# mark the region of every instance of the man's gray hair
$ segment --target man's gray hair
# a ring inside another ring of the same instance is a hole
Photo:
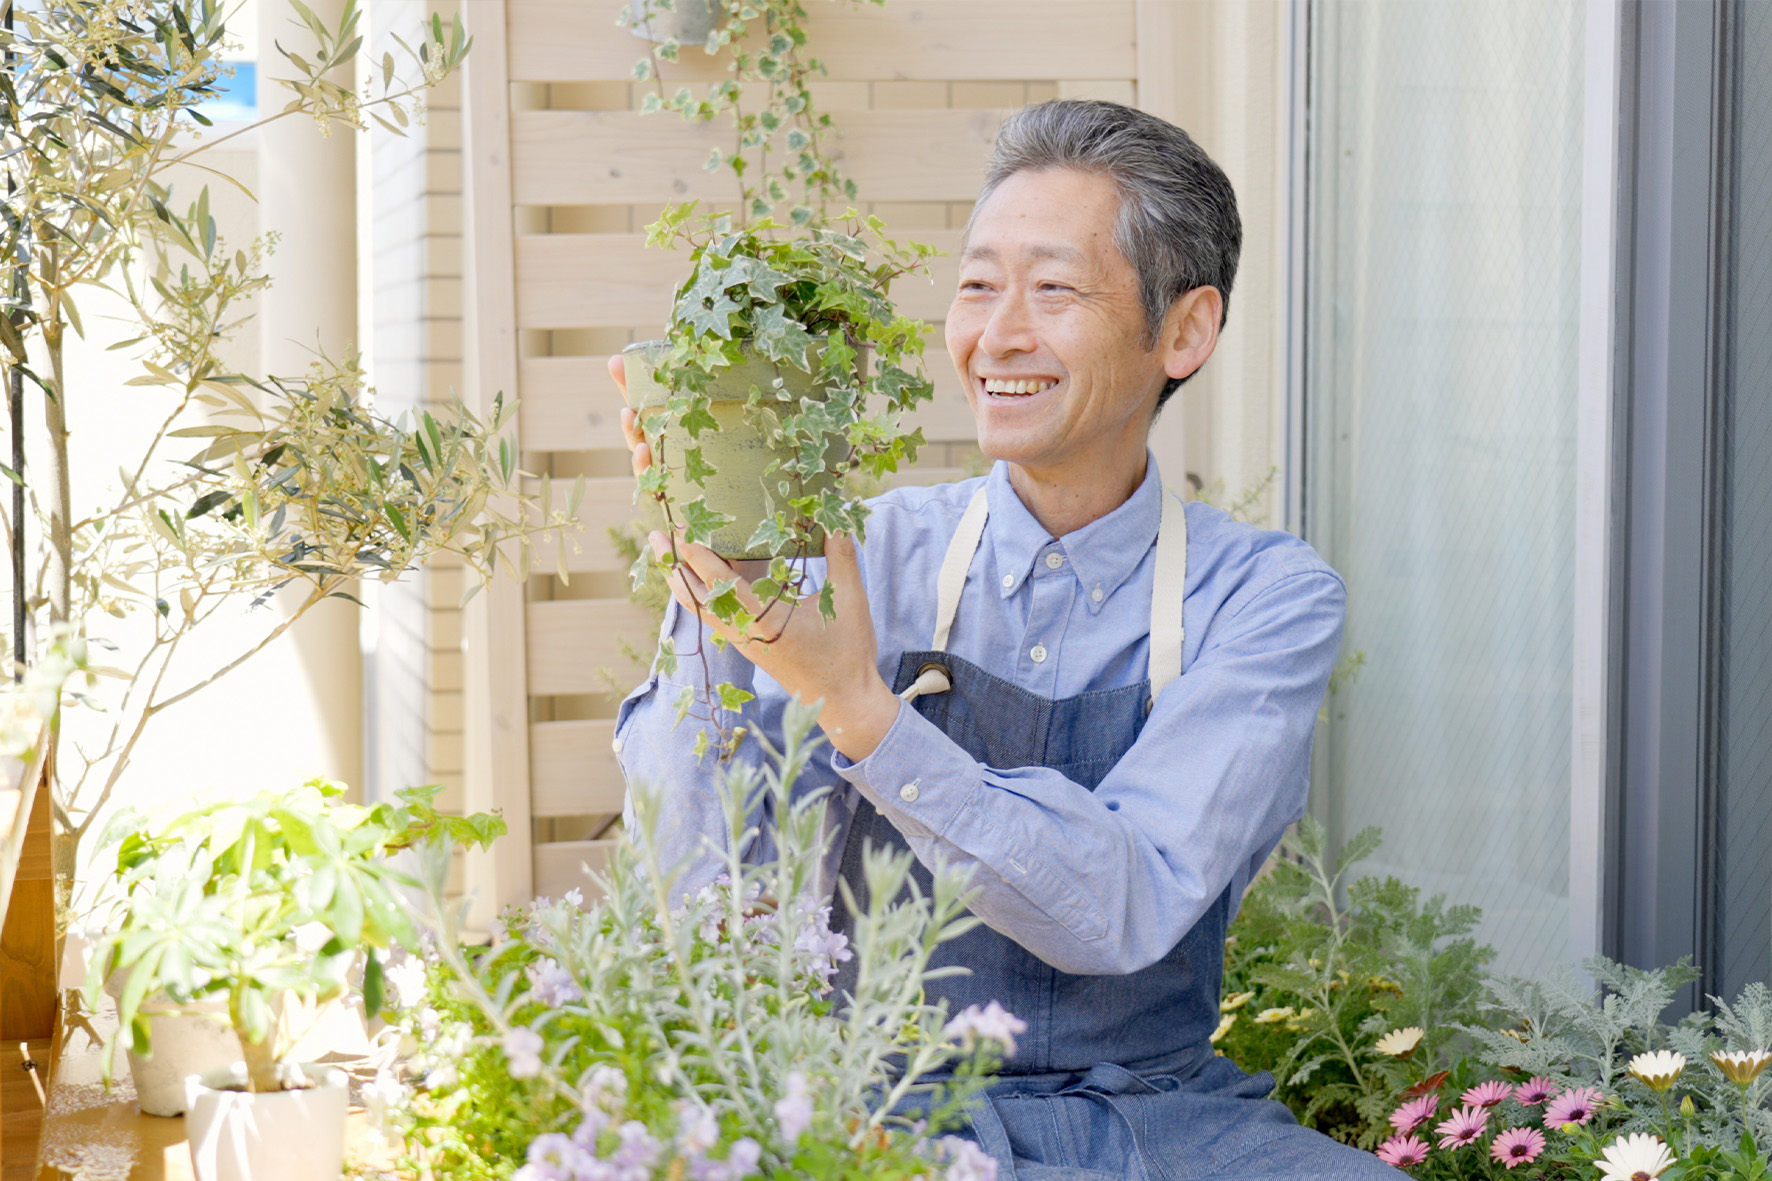
[[[1000,131],[974,215],[1000,183],[1015,173],[1065,167],[1108,176],[1116,185],[1121,203],[1114,227],[1114,243],[1138,273],[1146,325],[1146,348],[1155,346],[1166,315],[1174,301],[1193,288],[1210,285],[1219,291],[1227,314],[1243,236],[1234,192],[1226,174],[1181,128],[1133,108],[1107,101],[1059,99],[1029,107],[1010,116]],[[1160,406],[1185,379],[1171,379],[1160,396]]]

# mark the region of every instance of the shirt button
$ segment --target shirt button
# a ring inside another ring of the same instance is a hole
[[[1098,587],[1091,590],[1090,597],[1092,601],[1098,603],[1102,602],[1104,598],[1104,592]]]
[[[920,795],[919,786],[914,782],[903,785],[899,791],[900,799],[907,803],[914,803]]]
[[[1015,576],[1012,574],[1003,574],[1001,582],[1004,589],[1011,589],[1015,584]]]
[[[612,739],[611,746],[612,751],[618,754],[622,752],[623,748],[623,740],[618,737]]]
[[[1065,559],[1060,553],[1052,552],[1046,556],[1045,563],[1049,569],[1056,570],[1060,569],[1064,564]]]
[[[1048,652],[1044,645],[1036,645],[1031,649],[1030,654],[1031,659],[1036,663],[1042,663],[1047,658]]]

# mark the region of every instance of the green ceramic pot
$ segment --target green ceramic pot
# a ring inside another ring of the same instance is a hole
[[[727,560],[760,559],[783,556],[746,546],[773,502],[782,503],[779,472],[764,476],[772,464],[792,458],[791,450],[775,448],[746,419],[746,404],[753,388],[770,389],[779,376],[788,391],[801,400],[823,400],[826,388],[811,375],[756,357],[719,375],[709,392],[717,428],[702,431],[699,441],[704,457],[718,472],[702,487],[680,480],[675,484],[690,499],[704,494],[708,507],[734,518],[733,522],[713,534],[712,549]],[[635,343],[624,350],[628,406],[643,411],[664,406],[672,392],[655,379],[654,366],[666,347],[663,341]],[[666,463],[680,475],[680,441],[686,437],[674,421],[663,432]],[[850,450],[846,439],[834,439],[826,455],[833,467],[843,462]],[[823,555],[823,533],[815,528],[807,552],[811,556]],[[808,491],[821,491],[835,483],[830,479],[812,484]]]

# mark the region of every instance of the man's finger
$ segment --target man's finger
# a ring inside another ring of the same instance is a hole
[[[619,353],[608,357],[607,367],[610,374],[620,389],[625,400],[627,392],[627,384],[625,370],[625,357]]]

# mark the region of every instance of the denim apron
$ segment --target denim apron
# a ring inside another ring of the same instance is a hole
[[[969,973],[940,978],[927,985],[930,1003],[946,1000],[950,1014],[995,1000],[1028,1024],[998,1082],[970,1111],[971,1134],[998,1163],[998,1181],[1077,1181],[1229,1177],[1392,1178],[1400,1176],[1373,1157],[1298,1126],[1284,1105],[1265,1101],[1272,1076],[1246,1074],[1214,1053],[1208,1038],[1218,1024],[1225,933],[1234,903],[1228,886],[1166,956],[1140,971],[1124,975],[1072,975],[1055,969],[1005,935],[982,924],[937,948],[931,967],[963,966]],[[1186,522],[1181,502],[1165,493],[1153,590],[1150,680],[1055,700],[1040,697],[945,651],[961,590],[985,525],[985,492],[981,489],[970,504],[946,553],[938,588],[937,627],[929,649],[901,654],[893,688],[978,762],[995,768],[1048,767],[1093,791],[1136,740],[1158,692],[1182,670],[1181,605],[1186,572]],[[863,908],[869,903],[861,863],[865,846],[909,848],[893,824],[863,799],[850,824],[840,869]],[[911,873],[927,895],[932,875],[919,861]],[[851,982],[838,975],[838,995]]]

